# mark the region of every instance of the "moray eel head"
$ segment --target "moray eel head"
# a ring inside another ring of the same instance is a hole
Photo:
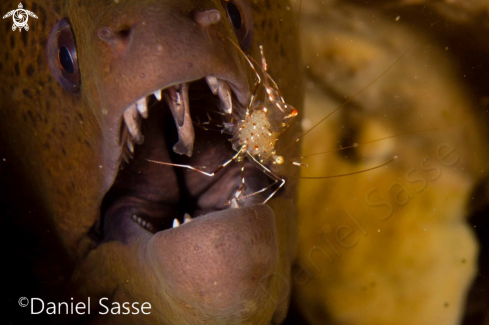
[[[295,22],[288,4],[282,1],[208,0],[80,1],[30,1],[26,7],[39,15],[39,23],[33,22],[29,33],[15,34],[3,27],[1,32],[10,42],[2,56],[6,61],[0,67],[6,78],[0,106],[6,117],[2,122],[2,131],[17,141],[9,143],[8,151],[17,158],[23,174],[31,183],[56,227],[60,239],[73,260],[75,271],[73,279],[82,293],[96,302],[103,296],[114,302],[150,302],[151,315],[107,315],[93,321],[130,324],[260,324],[279,323],[284,319],[290,293],[289,279],[296,241],[295,179],[287,177],[287,185],[266,205],[260,204],[268,194],[251,195],[239,208],[230,208],[230,200],[241,183],[241,166],[245,168],[246,191],[253,194],[273,182],[249,160],[231,164],[212,177],[186,169],[152,163],[147,159],[198,167],[210,172],[236,154],[229,140],[232,136],[221,131],[244,116],[257,78],[243,53],[259,59],[258,45],[264,46],[271,74],[277,82],[287,102],[301,109],[301,86]],[[276,173],[293,177],[298,172],[286,166]],[[289,127],[291,135],[298,132],[298,120]],[[2,9],[14,8],[12,1],[1,4]],[[282,143],[287,144],[292,138],[284,133]],[[36,157],[36,164],[30,164],[28,157]],[[292,156],[298,151],[294,148],[287,153]]]

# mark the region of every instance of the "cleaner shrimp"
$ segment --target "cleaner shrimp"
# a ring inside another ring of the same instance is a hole
[[[292,106],[286,103],[276,83],[267,71],[267,65],[262,44],[259,46],[262,64],[261,68],[263,75],[263,80],[251,61],[233,41],[233,43],[244,56],[254,72],[257,79],[244,118],[235,123],[225,125],[226,130],[233,135],[231,139],[232,147],[237,153],[228,160],[221,164],[212,172],[207,172],[200,168],[188,165],[170,163],[147,159],[151,162],[164,165],[185,168],[195,171],[207,176],[211,177],[234,161],[242,162],[247,157],[257,165],[273,182],[269,185],[251,194],[242,195],[245,185],[244,166],[241,167],[241,184],[235,193],[231,203],[236,206],[238,201],[264,192],[278,184],[274,191],[262,203],[268,202],[285,184],[285,179],[277,175],[266,165],[280,165],[284,163],[284,157],[276,153],[275,145],[280,136],[288,127],[291,121],[298,115],[298,111]],[[257,96],[260,84],[263,86],[266,94],[264,100],[260,101]]]
[[[286,162],[284,156],[277,153],[276,144],[280,137],[287,129],[294,118],[298,115],[298,111],[291,105],[286,103],[277,84],[268,72],[263,45],[259,46],[261,61],[262,78],[252,63],[253,58],[246,55],[232,40],[233,45],[243,54],[256,76],[256,82],[244,117],[236,123],[225,124],[223,128],[233,136],[229,139],[236,154],[225,162],[219,165],[211,172],[207,172],[202,168],[186,165],[147,159],[147,161],[158,164],[189,169],[200,173],[206,176],[211,177],[234,161],[242,163],[246,157],[257,165],[261,171],[271,179],[272,183],[250,194],[243,194],[245,186],[244,165],[241,166],[241,179],[240,184],[229,203],[233,206],[239,206],[238,201],[264,192],[276,186],[262,203],[266,203],[286,184],[286,179],[274,171],[274,166],[281,165]],[[398,157],[395,157],[380,165],[350,174],[362,173],[385,166]],[[265,93],[264,100],[259,100],[258,94],[261,85]],[[347,101],[313,127],[314,128],[332,114],[343,107]],[[309,129],[284,149],[294,144],[312,129]],[[345,176],[351,174],[315,177],[319,179]],[[289,162],[296,166],[307,166],[307,164],[295,161]],[[363,91],[367,86],[354,96],[350,100]],[[391,67],[395,65],[397,61]]]

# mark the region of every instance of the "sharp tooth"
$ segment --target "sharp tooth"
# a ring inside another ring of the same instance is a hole
[[[184,222],[183,222],[184,224],[188,222],[192,221],[192,220],[191,216],[187,213],[185,213],[184,216]]]
[[[179,88],[173,87],[169,88],[167,94],[166,98],[176,124],[179,138],[178,142],[173,147],[173,151],[178,154],[184,154],[190,157],[192,156],[195,135],[191,118],[190,113],[188,94],[188,84],[182,84]]]
[[[162,97],[162,91],[161,89],[156,91],[155,90],[154,95],[158,101],[161,101]]]
[[[239,208],[239,205],[236,198],[234,196],[231,201],[231,208]]]
[[[232,103],[231,90],[229,85],[226,81],[220,80],[218,80],[218,89],[217,94],[221,101],[221,106],[225,113],[230,114],[232,113]]]
[[[217,95],[218,89],[218,80],[216,77],[210,76],[208,76],[205,78],[208,85],[214,95]]]
[[[175,228],[179,226],[180,226],[180,222],[175,218],[173,221],[173,226],[171,227]]]
[[[182,104],[180,93],[181,89],[177,89],[174,87],[168,89],[169,98],[168,103],[177,126],[179,128],[183,126],[185,122],[185,108]]]
[[[128,130],[127,126],[125,127],[123,126],[121,131],[120,143],[122,147],[124,146],[127,140],[128,136]]]
[[[127,164],[129,164],[129,159],[128,155],[123,154],[122,157],[123,161]]]
[[[148,116],[147,99],[145,96],[144,98],[142,98],[136,102],[137,109],[143,118],[147,118]]]
[[[132,215],[131,218],[131,219],[137,223],[142,227],[148,230],[149,231],[153,231],[154,228],[151,223],[144,220],[136,215]]]
[[[179,92],[176,92],[176,104],[180,106],[182,105],[181,98],[181,96]],[[182,120],[183,118],[183,112],[182,114]]]
[[[123,117],[128,130],[136,144],[141,144],[144,140],[144,138],[141,132],[140,125],[141,127],[141,119],[135,103],[128,108],[124,111]]]
[[[131,153],[134,153],[134,146],[132,140],[129,138],[127,138],[126,142],[127,146]]]

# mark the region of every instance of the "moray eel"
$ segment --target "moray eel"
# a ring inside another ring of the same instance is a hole
[[[92,311],[85,322],[105,324],[280,324],[285,317],[290,295],[290,271],[296,248],[296,167],[285,165],[275,171],[286,178],[287,184],[267,205],[260,204],[267,194],[251,196],[243,207],[230,209],[228,202],[241,183],[241,166],[245,167],[246,189],[251,192],[265,188],[272,181],[250,161],[231,164],[211,178],[193,171],[149,163],[147,159],[214,168],[234,155],[229,139],[231,135],[221,133],[223,122],[243,117],[257,77],[243,53],[253,57],[259,71],[259,45],[263,45],[270,75],[274,78],[287,102],[301,111],[302,103],[297,23],[287,2],[272,0],[155,0],[133,1],[128,0],[24,1],[24,7],[40,17],[30,23],[30,31],[13,32],[11,19],[3,20],[0,35],[4,45],[0,51],[1,91],[0,95],[2,152],[4,160],[10,161],[40,204],[36,214],[49,219],[73,269],[73,274],[64,274],[84,299],[91,297]],[[104,297],[110,302],[148,302],[152,306],[150,315],[100,315],[96,312],[99,299]],[[277,151],[285,147],[299,131],[299,118],[279,138]],[[2,1],[0,8],[5,13],[19,6],[16,1]],[[2,191],[15,195],[16,187],[11,182],[3,185]],[[298,146],[283,152],[286,157],[297,156]],[[174,228],[175,219],[184,222],[184,216],[193,220]]]

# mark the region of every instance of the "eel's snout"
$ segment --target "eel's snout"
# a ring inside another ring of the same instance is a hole
[[[245,56],[233,43],[238,44],[233,28],[228,20],[223,18],[226,14],[222,6],[212,1],[198,1],[161,1],[152,3],[143,7],[131,2],[122,2],[107,11],[107,15],[100,15],[91,33],[90,45],[85,48],[95,48],[94,52],[86,53],[91,57],[90,64],[81,69],[96,76],[94,86],[99,93],[100,109],[99,115],[104,136],[104,149],[106,181],[109,185],[115,177],[121,157],[121,122],[125,123],[130,134],[128,146],[132,149],[133,144],[140,144],[145,140],[139,129],[141,119],[147,118],[147,98],[154,95],[158,100],[167,101],[179,128],[180,141],[175,144],[175,152],[191,156],[194,135],[191,118],[188,114],[188,88],[190,83],[203,79],[207,81],[213,93],[221,99],[223,111],[228,115],[247,108],[251,94],[251,86],[257,80]],[[126,142],[125,135],[122,143]]]
[[[141,45],[138,40],[148,41],[147,32],[145,26],[153,24],[157,30],[168,29],[165,25],[168,20],[164,22],[153,20],[151,16],[144,16],[139,19],[135,19],[127,18],[117,22],[101,27],[97,31],[98,38],[110,46],[114,55],[119,56],[124,55],[126,51],[136,51],[141,50]],[[216,9],[211,9],[207,10],[194,10],[187,20],[191,23],[193,17],[194,26],[200,27],[204,31],[212,25],[217,24],[221,21],[222,15],[220,11]],[[154,44],[156,44],[156,53],[171,53],[176,46],[176,42],[167,42],[172,40],[173,35],[163,34],[158,33],[152,35]],[[196,28],[193,33],[197,32],[199,28]]]
[[[92,63],[99,64],[99,70],[105,74],[99,87],[105,95],[102,99],[115,109],[125,109],[137,98],[146,96],[156,90],[212,76],[228,82],[242,104],[247,104],[250,93],[247,71],[248,67],[244,57],[232,44],[230,40],[236,38],[227,20],[222,18],[226,13],[212,1],[202,1],[197,4],[193,1],[160,1],[142,9],[137,3],[117,4],[119,9],[100,19],[92,38],[99,53],[97,60]]]
[[[243,208],[220,211],[207,214],[177,228],[158,233],[151,238],[146,247],[146,255],[157,277],[163,279],[177,300],[194,307],[198,306],[202,314],[214,319],[228,318],[243,321],[251,317],[256,317],[257,312],[276,309],[274,308],[262,308],[275,302],[276,290],[276,280],[274,276],[278,266],[278,246],[275,228],[275,219],[273,211],[266,205],[256,205]]]

